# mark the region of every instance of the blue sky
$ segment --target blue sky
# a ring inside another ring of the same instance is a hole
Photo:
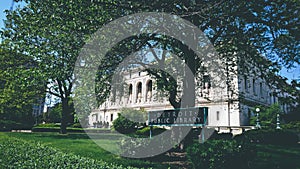
[[[4,25],[3,20],[5,17],[5,15],[4,10],[9,9],[10,9],[12,2],[12,0],[1,0],[0,5],[0,12],[1,10],[0,15],[1,23],[0,21],[0,26],[2,29]]]
[[[4,10],[9,9],[10,9],[12,4],[12,0],[1,0],[0,5],[0,28],[1,30],[4,26],[4,24],[3,20],[5,19],[5,15]],[[298,64],[295,68],[289,70],[283,69],[280,73],[281,76],[288,77],[290,79],[300,79],[300,67]],[[14,3],[14,8],[15,8],[19,5],[24,5],[24,3]]]

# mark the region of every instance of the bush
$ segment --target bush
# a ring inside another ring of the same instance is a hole
[[[146,121],[146,113],[145,111],[130,109],[122,109],[120,113],[118,114],[118,118],[113,121],[113,128],[117,131],[123,134],[127,134],[134,133],[137,129],[139,126],[143,126]]]
[[[9,120],[0,120],[0,131],[7,131],[16,130],[27,129],[31,129],[32,127],[32,125],[28,124],[24,124]]]
[[[284,129],[293,130],[299,132],[300,130],[300,121],[294,121],[286,124],[282,124],[281,127]]]
[[[132,133],[136,131],[136,123],[131,121],[124,117],[120,114],[118,114],[118,118],[117,119],[113,121],[113,128],[117,131],[123,134],[127,134]]]
[[[229,168],[244,169],[249,168],[249,165],[255,157],[256,153],[252,147],[248,144],[242,145],[237,142],[233,140],[210,140],[202,144],[198,143],[191,144],[187,149],[187,155],[189,160],[192,164],[193,168],[198,169],[198,168],[209,169],[225,169]]]
[[[122,155],[126,157],[137,158],[145,157],[150,155],[158,155],[159,151],[161,153],[165,153],[166,151],[171,149],[174,148],[176,142],[172,139],[171,138],[171,132],[167,132],[162,135],[163,136],[157,137],[152,137],[150,140],[149,138],[125,137],[120,140],[120,148],[122,151]]]
[[[216,131],[215,130],[209,139],[212,140],[229,140],[233,139],[233,134],[231,133],[219,133]]]
[[[33,130],[31,131],[36,132],[59,132],[60,130],[60,123],[46,123],[44,124],[39,124],[31,129]],[[83,130],[80,124],[81,123],[76,123],[72,125],[69,126],[71,127],[67,127],[67,132],[83,132]]]
[[[249,130],[251,131],[247,131],[242,134],[235,137],[235,140],[245,143],[254,143],[265,144],[284,145],[294,145],[298,143],[298,135],[290,131],[282,130]]]
[[[49,128],[60,127],[60,123],[47,123],[43,124],[39,124],[36,126],[34,127],[45,128]]]
[[[149,138],[150,134],[150,126],[146,126],[148,127],[145,127],[136,131],[135,133],[137,134],[135,135],[148,136]],[[161,128],[154,126],[152,130],[152,134],[153,136],[158,135],[165,131],[166,129]]]
[[[79,123],[75,123],[70,127],[77,128],[82,128],[82,125]]]
[[[67,154],[52,148],[43,145],[39,143],[32,142],[28,142],[20,139],[5,137],[0,137],[0,168],[18,168],[22,169],[33,168],[62,168],[66,169],[79,168],[92,168],[105,169],[109,168],[116,169],[121,169],[125,168],[129,169],[133,169],[133,167],[125,167],[107,163],[103,161],[99,161],[87,158],[86,158],[71,154]]]
[[[60,127],[33,127],[32,130],[34,132],[60,132]],[[80,133],[84,132],[84,130],[80,128],[67,128],[67,132],[73,132]]]

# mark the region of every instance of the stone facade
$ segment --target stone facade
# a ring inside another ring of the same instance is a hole
[[[209,71],[195,78],[196,89],[194,89],[196,94],[195,105],[197,107],[208,107],[208,126],[220,129],[231,130],[231,128],[237,128],[239,129],[244,126],[249,126],[250,118],[251,116],[255,115],[254,108],[259,105],[268,106],[278,102],[278,99],[274,93],[279,93],[278,90],[261,78],[259,70],[248,61],[246,66],[233,66],[228,70],[224,65],[217,67],[219,71]],[[150,77],[146,71],[136,68],[121,75],[124,84],[121,88],[123,94],[117,91],[111,93],[110,97],[89,115],[89,126],[94,127],[97,122],[105,122],[111,125],[113,120],[117,118],[120,109],[124,108],[143,109],[147,111],[156,110],[173,109],[167,97],[157,90],[156,80]],[[285,105],[282,105],[282,110],[287,113],[289,106]],[[248,67],[250,71],[247,73],[241,73],[244,67]],[[215,64],[222,63],[221,59],[213,63]],[[237,59],[233,59],[233,62],[238,63]],[[282,96],[287,95],[281,93]],[[232,64],[236,65],[240,64]]]
[[[208,107],[208,126],[213,127],[226,129],[233,128],[239,128],[243,126],[249,126],[249,118],[254,115],[253,111],[255,106],[260,105],[268,106],[278,101],[278,98],[273,94],[274,90],[262,79],[257,76],[251,75],[250,76],[244,75],[240,75],[236,73],[228,74],[231,80],[231,82],[222,87],[211,84],[214,82],[211,74],[205,74],[202,78],[202,85],[196,89],[196,98],[195,105],[199,107]],[[96,123],[101,121],[101,123],[105,122],[111,125],[113,120],[117,118],[119,112],[122,107],[137,109],[143,109],[147,111],[154,110],[172,109],[173,108],[166,97],[160,92],[157,89],[155,80],[150,77],[147,72],[137,70],[129,72],[123,74],[125,84],[123,94],[119,96],[115,94],[113,94],[102,104],[89,115],[89,126],[94,127]],[[286,109],[288,107],[282,107]]]

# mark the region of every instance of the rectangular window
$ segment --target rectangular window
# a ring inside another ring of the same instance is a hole
[[[260,81],[260,94],[261,98],[265,97],[263,95],[263,85]]]
[[[253,79],[252,84],[253,94],[256,95],[256,90],[255,79]]]
[[[244,76],[244,87],[246,92],[248,92],[248,81],[247,76]]]
[[[218,110],[216,113],[216,118],[218,122],[220,118],[220,112]]]
[[[113,121],[113,114],[111,114],[111,118],[110,121]]]
[[[249,88],[251,88],[250,80],[248,78],[247,83],[247,92],[249,92]]]

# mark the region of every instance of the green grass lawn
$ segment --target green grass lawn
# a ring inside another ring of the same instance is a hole
[[[112,133],[100,134],[104,136],[99,139],[95,140],[95,142],[91,139],[84,133],[71,133],[66,135],[62,135],[57,133],[13,133],[7,132],[5,133],[0,133],[0,138],[2,134],[5,135],[31,141],[35,141],[43,143],[45,145],[53,147],[67,153],[72,153],[84,157],[91,158],[97,160],[102,160],[109,163],[113,163],[118,165],[139,167],[152,168],[167,168],[171,166],[167,165],[164,165],[157,163],[147,161],[132,159],[126,159],[100,148],[104,146],[109,149],[118,149],[119,142],[110,138],[115,135]],[[101,147],[97,145],[97,144],[101,144]]]
[[[273,168],[290,169],[300,169],[300,146],[287,146],[267,145],[256,145],[257,149],[257,156],[258,156],[255,160],[252,168],[259,169],[269,169]]]
[[[65,135],[61,135],[57,133],[14,133],[7,132],[3,133],[0,133],[0,137],[5,135],[31,141],[36,141],[48,146],[53,147],[67,153],[72,153],[84,157],[91,158],[97,160],[101,160],[119,165],[128,166],[141,167],[164,168],[178,168],[175,166],[163,165],[158,162],[151,162],[142,160],[130,159],[126,159],[104,150],[101,147],[106,147],[106,148],[118,150],[118,146],[119,142],[111,137],[115,137],[114,133],[109,133],[101,134],[101,138],[95,140],[95,142],[91,139],[84,133],[72,133]],[[300,146],[289,146],[267,145],[256,145],[255,147],[257,151],[257,158],[250,164],[251,168],[256,169],[276,169],[274,168],[291,169],[300,168]],[[97,144],[102,144],[100,148]]]

